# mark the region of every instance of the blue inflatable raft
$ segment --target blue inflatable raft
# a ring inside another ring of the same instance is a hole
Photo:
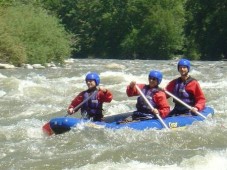
[[[137,121],[127,122],[123,123],[119,123],[119,121],[123,120],[131,115],[132,115],[131,111],[130,113],[124,113],[105,117],[103,122],[91,122],[93,121],[78,118],[68,117],[60,117],[54,118],[50,120],[50,127],[55,134],[60,134],[68,131],[72,128],[74,128],[79,125],[86,126],[84,127],[101,128],[107,128],[114,129],[129,128],[137,130],[140,130],[151,129],[151,128],[160,130],[161,129],[165,128],[162,124],[158,119],[148,119]],[[176,128],[190,125],[197,121],[203,121],[204,119],[203,117],[199,116],[187,116],[183,115],[183,116],[168,117],[164,119],[163,120],[168,127],[171,128]],[[214,110],[210,107],[205,107],[205,109],[199,113],[203,114],[206,117],[211,116],[214,114]]]

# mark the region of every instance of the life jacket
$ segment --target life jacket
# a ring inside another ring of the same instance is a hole
[[[85,115],[87,114],[91,117],[97,115],[102,115],[102,103],[99,102],[97,98],[97,96],[98,92],[97,94],[93,96],[86,102],[82,105],[81,110],[82,115],[85,114]],[[93,95],[91,94],[95,92],[90,92],[86,91],[83,95],[84,100],[85,100],[91,95]]]
[[[150,89],[148,85],[145,85],[143,89],[141,90],[148,100],[151,105],[152,105],[155,109],[156,105],[153,99],[153,95],[159,91],[158,88],[154,88]],[[151,113],[151,108],[149,106],[146,102],[147,101],[144,101],[143,97],[139,96],[137,99],[137,103],[136,105],[137,111],[144,113],[148,113],[151,114],[152,112]]]
[[[192,81],[195,80],[194,78],[190,77],[184,82],[180,79],[182,78],[178,78],[176,81],[175,87],[173,93],[176,96],[184,102],[191,106],[193,106],[195,103],[194,96],[193,98],[192,94],[188,93],[185,89],[186,85]],[[176,101],[176,100],[173,99],[173,101],[176,105],[174,106],[179,109],[180,110],[186,109],[185,108],[185,106],[184,106]]]

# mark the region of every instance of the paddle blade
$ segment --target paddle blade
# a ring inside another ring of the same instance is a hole
[[[53,133],[54,135],[54,133],[50,126],[50,122],[46,123],[42,128],[43,132],[49,136],[51,136]]]

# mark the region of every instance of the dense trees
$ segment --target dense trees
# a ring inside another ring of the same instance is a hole
[[[227,14],[226,10],[227,0],[214,0],[212,1],[190,0],[91,0],[19,0],[15,1],[11,0],[0,0],[0,61],[23,63],[24,62],[32,63],[37,62],[41,63],[53,61],[62,62],[65,57],[70,55],[71,48],[73,57],[125,58],[132,59],[170,59],[178,55],[184,55],[188,58],[192,59],[215,60],[226,59],[227,55],[226,47],[227,45]]]
[[[183,0],[121,0],[111,0],[107,1],[101,0],[96,0],[92,1],[86,0],[66,1],[62,1],[56,4],[49,0],[43,2],[51,11],[55,11],[65,25],[67,29],[71,31],[75,36],[77,41],[74,45],[76,50],[74,55],[79,57],[86,56],[123,58],[136,58],[159,59],[169,59],[178,51],[182,50],[184,37],[183,33],[184,19],[184,15]]]
[[[126,37],[122,43],[124,48],[129,52],[133,50],[136,55],[140,58],[163,59],[168,59],[172,58],[175,53],[182,50],[183,44],[184,34],[183,36],[184,16],[183,4],[182,0],[168,0],[164,1],[156,0],[146,1],[142,0],[136,1],[129,1],[128,7],[129,13],[129,21],[132,25],[131,30],[124,36]],[[130,20],[135,17],[136,19]]]
[[[69,36],[65,31],[63,26],[59,24],[59,20],[57,18],[47,14],[46,10],[34,4],[27,3],[23,4],[18,3],[14,4],[5,1],[4,7],[0,8],[0,62],[4,62],[9,63],[16,65],[20,65],[23,63],[32,63],[30,64],[39,63],[44,64],[50,62],[62,63],[66,57],[70,57],[71,47],[71,42]]]
[[[186,25],[186,29],[185,33],[187,38],[186,38],[188,46],[187,49],[190,54],[195,57],[197,56],[201,56],[200,60],[201,59],[206,60],[219,60],[224,58],[227,59],[227,0],[214,0],[210,1],[194,0],[188,0],[186,4],[186,11],[188,12]]]
[[[219,60],[227,57],[226,51],[227,41],[226,37],[227,33],[226,29],[227,23],[227,11],[226,13],[227,0],[214,0],[212,1],[190,0],[115,0],[103,1],[105,0],[97,0],[91,1],[87,0],[65,1],[54,3],[50,0],[45,1],[46,7],[56,12],[63,22],[68,30],[78,37],[75,46],[77,50],[73,55],[78,56],[113,57],[159,59],[169,59],[178,54],[183,54],[189,58],[193,59],[212,60]]]

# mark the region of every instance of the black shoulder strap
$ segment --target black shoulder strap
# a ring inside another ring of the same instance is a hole
[[[189,77],[186,81],[185,84],[187,84],[194,80],[197,81],[196,79],[190,76]]]
[[[149,85],[145,85],[144,87],[146,90],[150,89]],[[157,86],[158,87],[154,87],[157,92],[162,90]]]

